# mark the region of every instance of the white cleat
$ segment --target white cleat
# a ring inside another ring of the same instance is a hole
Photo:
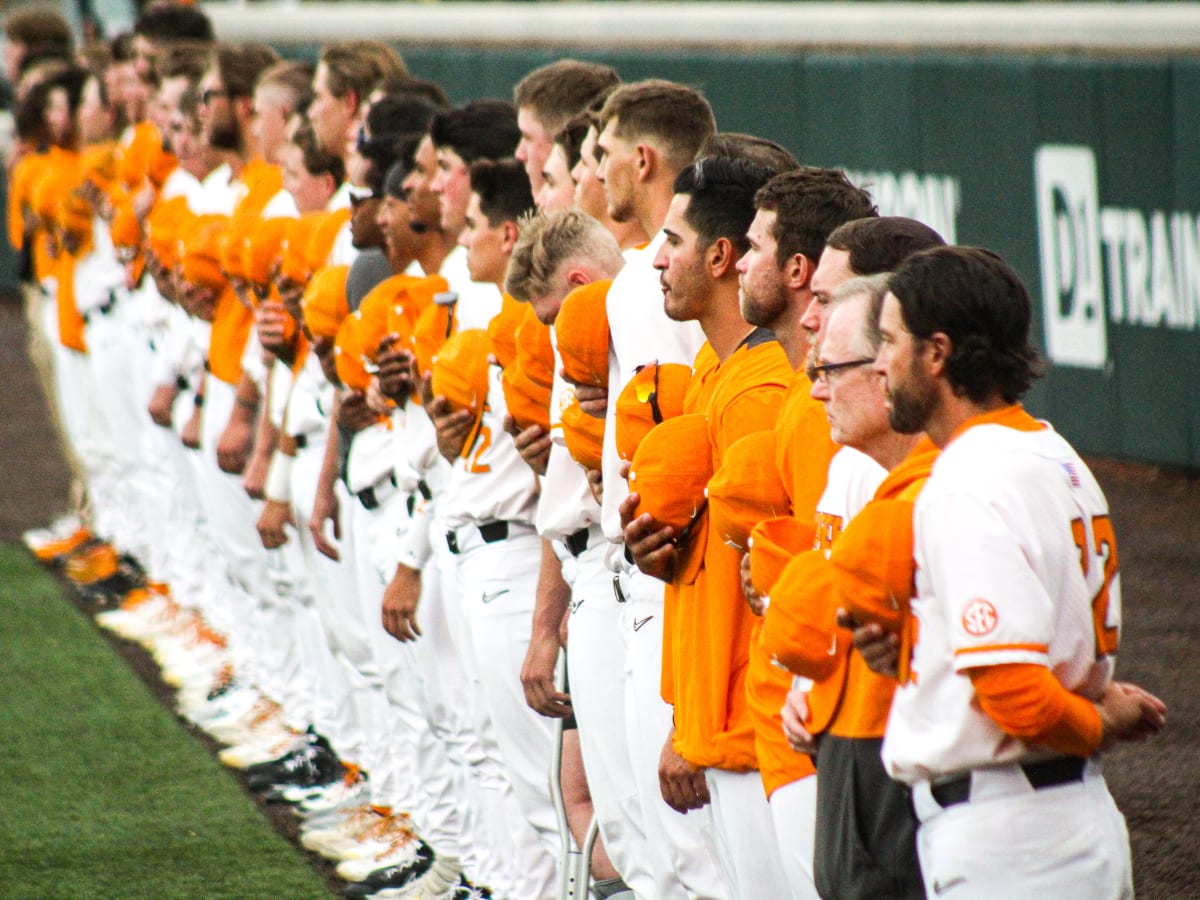
[[[402,868],[418,861],[421,842],[413,832],[407,832],[397,836],[383,852],[367,858],[354,858],[345,860],[338,865],[336,869],[338,876],[348,881],[364,881],[374,872],[389,868]]]

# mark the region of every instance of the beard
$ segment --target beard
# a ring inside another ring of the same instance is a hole
[[[238,151],[241,147],[241,135],[237,121],[230,117],[229,121],[214,121],[210,122],[206,136],[208,144],[215,149],[231,151]]]
[[[748,324],[758,327],[770,327],[779,320],[787,310],[788,298],[785,289],[779,285],[774,285],[774,290],[770,292],[768,296],[749,296],[743,291],[740,307],[741,315]]]
[[[937,397],[930,378],[910,368],[908,383],[902,387],[894,384],[889,385],[888,394],[889,408],[888,417],[891,428],[900,434],[917,434],[924,430],[936,407]]]

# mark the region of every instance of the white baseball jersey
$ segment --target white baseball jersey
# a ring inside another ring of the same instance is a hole
[[[466,457],[455,459],[441,504],[441,513],[448,527],[454,529],[469,523],[483,524],[498,520],[534,524],[538,491],[537,477],[520,456],[511,437],[502,427],[507,410],[501,382],[501,368],[493,364],[489,368],[489,387],[487,407],[484,411],[478,437]]]
[[[242,183],[234,178],[231,166],[223,164],[208,174],[202,181],[203,194],[199,201],[199,207],[193,210],[199,214],[214,214],[231,215],[239,198],[238,190]]]
[[[204,189],[200,181],[193,175],[178,165],[167,177],[163,184],[160,195],[160,200],[167,200],[179,196],[184,197],[190,212],[199,212],[204,203],[203,195]]]
[[[828,560],[834,542],[852,518],[872,500],[878,487],[887,476],[887,470],[869,456],[851,447],[842,447],[831,459],[825,489],[816,507],[816,531],[813,549],[820,550]]]
[[[546,473],[542,480],[542,491],[538,504],[536,523],[539,534],[549,539],[563,540],[580,529],[600,522],[600,508],[590,491],[584,470],[571,456],[564,443],[561,423],[562,411],[574,400],[574,388],[561,377],[562,361],[558,351],[555,333],[551,328],[550,337],[554,353],[554,372],[549,416],[550,424],[551,446]]]
[[[675,322],[666,317],[658,271],[653,268],[654,258],[667,237],[660,231],[644,250],[626,252],[626,265],[614,279],[607,295],[606,308],[611,340],[609,359],[608,403],[603,450],[603,504],[602,523],[605,536],[618,545],[624,544],[618,508],[629,492],[627,482],[620,475],[620,459],[615,446],[615,424],[616,400],[639,366],[656,361],[663,363],[680,363],[690,367],[705,338],[698,322]],[[618,550],[609,561],[614,570],[619,570],[623,556]]]
[[[1106,499],[1089,470],[1068,443],[1048,426],[1028,431],[982,422],[966,430],[943,450],[914,508],[916,595],[911,602],[917,629],[911,663],[912,677],[896,692],[882,754],[890,775],[909,783],[993,765],[1035,759],[1046,754],[1002,732],[977,706],[967,668],[1017,663],[1044,665],[1071,691],[1095,700],[1111,677],[1120,623],[1120,594],[1116,549]]]
[[[456,330],[461,331],[478,328],[486,330],[491,320],[500,312],[502,305],[502,296],[495,284],[471,281],[466,258],[466,248],[460,245],[449,252],[438,272],[447,280],[450,290],[459,294],[455,309]]]

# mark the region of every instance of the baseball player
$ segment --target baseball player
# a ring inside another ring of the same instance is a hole
[[[994,253],[972,247],[926,250],[904,263],[892,277],[879,322],[884,341],[875,368],[886,377],[891,424],[898,432],[925,432],[942,451],[914,510],[914,557],[917,573],[910,629],[899,668],[906,675],[895,696],[882,752],[889,774],[912,787],[921,865],[928,896],[1132,897],[1128,832],[1103,779],[1099,752],[1116,741],[1144,738],[1165,726],[1166,705],[1139,687],[1112,681],[1122,619],[1117,548],[1106,499],[1084,462],[1048,424],[1032,419],[1018,404],[1041,368],[1038,354],[1028,343],[1031,302],[1016,273]]]
[[[514,86],[513,97],[521,137],[513,156],[524,165],[535,198],[541,190],[543,185],[542,174],[557,135],[571,119],[601,99],[619,83],[618,75],[611,67],[569,59],[561,59],[528,73]]]
[[[618,576],[619,602],[626,603],[627,727],[634,774],[647,820],[647,845],[659,897],[726,896],[709,822],[700,817],[680,815],[662,802],[660,763],[681,764],[668,738],[673,711],[661,698],[663,663],[663,585],[626,560],[619,505],[628,492],[615,442],[616,399],[639,367],[651,362],[690,364],[703,343],[703,331],[693,322],[671,322],[660,303],[661,288],[652,262],[667,237],[662,230],[678,173],[690,165],[701,145],[716,130],[711,108],[694,90],[670,82],[651,80],[621,86],[608,99],[598,118],[596,179],[603,183],[609,218],[622,223],[637,223],[642,233],[653,237],[647,247],[626,253],[626,267],[614,278],[606,300],[611,339],[602,464],[602,528],[610,543],[608,565]],[[583,388],[576,387],[582,406]]]
[[[833,439],[843,447],[831,464],[827,486],[817,507],[815,547],[792,562],[772,587],[761,640],[763,654],[786,665],[796,675],[816,681],[805,701],[808,713],[801,728],[791,717],[793,706],[784,707],[784,731],[799,738],[798,749],[813,752],[812,735],[821,735],[817,746],[815,878],[822,896],[854,897],[922,895],[906,793],[888,779],[876,761],[891,698],[891,687],[867,669],[860,655],[850,653],[850,634],[836,630],[836,599],[829,556],[840,547],[842,530],[873,497],[892,497],[915,480],[923,479],[936,450],[927,444],[916,452],[917,438],[890,429],[881,383],[870,367],[878,344],[869,327],[885,289],[885,275],[848,280],[833,292],[829,319],[814,364],[812,394],[825,405]],[[898,552],[907,558],[907,543],[901,540]],[[881,489],[886,472],[896,472]]]
[[[560,713],[554,703],[565,704],[578,720],[578,735],[595,813],[611,863],[634,892],[647,897],[653,892],[653,877],[644,855],[645,825],[630,764],[625,726],[624,659],[620,653],[622,609],[612,592],[612,574],[604,564],[607,547],[599,525],[600,507],[591,495],[584,470],[571,459],[562,437],[561,411],[573,399],[573,389],[561,376],[562,360],[555,349],[555,372],[550,409],[550,437],[537,519],[540,534],[552,545],[553,561],[543,561],[543,567],[558,568],[571,593],[557,606],[541,601],[535,611],[533,637],[523,673],[529,704],[544,714]],[[528,301],[539,320],[551,325],[572,289],[615,275],[625,264],[618,245],[601,223],[575,210],[565,210],[525,222],[506,279],[513,296]],[[567,663],[571,691],[569,698],[553,691],[551,671],[559,649],[559,627],[569,602],[569,648]],[[598,881],[606,880],[600,866],[594,860],[592,869]]]
[[[739,555],[713,528],[693,529],[702,561],[692,579],[675,544],[676,531],[661,526],[649,513],[636,514],[640,497],[632,491],[621,507],[627,545],[642,571],[666,579],[663,693],[676,709],[671,741],[684,762],[664,782],[664,798],[678,809],[699,809],[711,799],[714,830],[725,879],[733,896],[791,896],[791,885],[777,851],[772,819],[757,770],[753,723],[744,699],[753,617],[740,596]],[[719,468],[727,448],[744,435],[773,428],[792,371],[784,351],[767,331],[747,324],[739,312],[737,260],[746,248],[745,233],[754,215],[753,195],[776,172],[751,159],[705,156],[679,175],[664,228],[667,239],[656,255],[667,316],[680,321],[699,320],[707,339],[695,362],[684,411],[708,416],[713,469]]]

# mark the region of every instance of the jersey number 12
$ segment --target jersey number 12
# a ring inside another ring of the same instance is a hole
[[[1081,566],[1085,576],[1091,584],[1091,567],[1094,560],[1103,564],[1102,583],[1092,600],[1092,607],[1097,659],[1115,655],[1118,649],[1119,627],[1110,621],[1110,615],[1119,611],[1112,609],[1113,581],[1118,571],[1118,555],[1114,531],[1109,516],[1103,515],[1091,518],[1091,541],[1089,546],[1088,529],[1082,519],[1071,520],[1074,542],[1080,551]]]

